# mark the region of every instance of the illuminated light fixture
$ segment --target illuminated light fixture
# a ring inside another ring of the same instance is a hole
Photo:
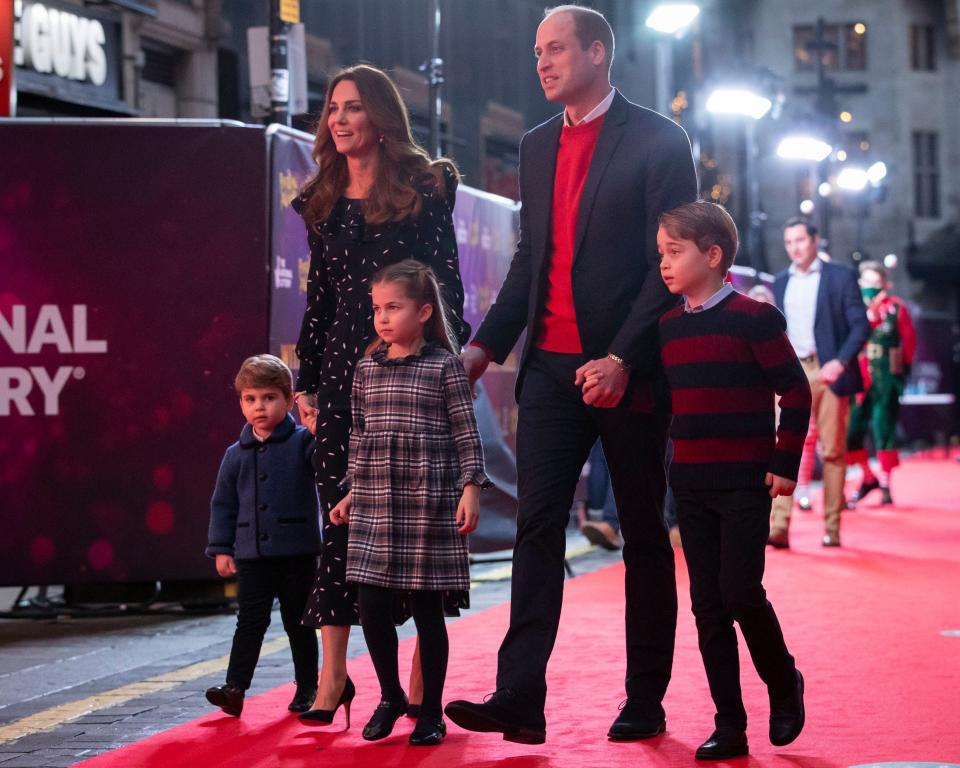
[[[863,22],[859,22],[854,25],[853,30],[857,35],[862,35],[866,33],[866,26]]]
[[[815,208],[815,205],[813,201],[808,199],[802,200],[799,206],[800,212],[804,215],[808,215],[812,214]]]
[[[785,137],[780,143],[777,149],[778,156],[784,159],[804,160],[820,162],[830,155],[832,151],[831,145],[815,137],[798,135]]]
[[[772,103],[770,99],[746,89],[726,88],[718,88],[711,93],[706,103],[706,109],[712,113],[721,114],[744,115],[759,121],[771,109]]]
[[[841,161],[842,162],[847,160],[847,154],[845,150],[839,150],[837,153],[837,160]]]
[[[887,167],[882,161],[878,161],[869,167],[866,172],[868,180],[871,185],[876,186],[887,176]]]
[[[841,170],[837,176],[836,181],[837,185],[844,190],[853,191],[861,191],[866,187],[869,181],[868,172],[862,168],[854,167],[846,167]]]
[[[883,261],[884,265],[888,269],[895,269],[898,263],[898,258],[896,254],[890,253],[885,256]]]
[[[664,3],[655,7],[646,20],[646,26],[660,33],[674,35],[684,30],[700,13],[700,8],[694,3]]]
[[[848,111],[844,111],[840,113],[839,117],[842,122],[847,123],[852,122],[853,118],[852,114]]]
[[[818,187],[818,194],[823,198],[829,197],[832,192],[832,185],[828,182],[822,182]]]

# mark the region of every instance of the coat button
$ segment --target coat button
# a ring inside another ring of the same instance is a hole
[[[261,503],[258,507],[259,511],[263,511],[267,510],[268,506],[266,503]]]
[[[260,473],[259,476],[259,480],[264,481],[267,479],[267,474],[265,473]]]
[[[267,449],[267,447],[266,446],[262,446],[257,450],[261,453],[265,453]]]

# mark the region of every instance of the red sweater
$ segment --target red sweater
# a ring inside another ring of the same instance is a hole
[[[581,194],[587,177],[596,142],[604,120],[603,115],[585,124],[563,127],[560,136],[554,181],[552,215],[552,249],[547,280],[547,296],[538,332],[537,346],[543,350],[561,353],[582,353],[582,348],[578,328],[572,288],[572,272],[576,227]]]
[[[674,417],[670,433],[675,445],[669,480],[674,488],[690,490],[763,488],[767,471],[795,481],[810,414],[811,396],[808,380],[785,333],[786,321],[777,309],[734,292],[715,306],[698,313],[685,313],[682,306],[667,312],[660,320],[661,355],[670,387]],[[774,393],[781,395],[780,424],[774,432]]]

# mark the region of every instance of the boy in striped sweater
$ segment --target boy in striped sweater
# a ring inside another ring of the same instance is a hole
[[[725,759],[747,754],[746,717],[741,695],[735,620],[739,625],[758,673],[767,686],[770,699],[770,741],[775,745],[787,745],[798,736],[804,724],[803,679],[785,643],[779,622],[762,585],[772,497],[793,493],[811,406],[808,380],[785,333],[785,318],[776,308],[739,294],[725,279],[739,246],[736,225],[720,205],[698,200],[662,214],[657,238],[661,275],[671,293],[685,296],[684,304],[666,313],[660,320],[661,354],[672,396],[674,457],[669,471],[689,573],[692,606],[711,694],[717,710],[713,735],[697,749],[696,759]],[[780,394],[780,428],[775,428],[774,397]]]

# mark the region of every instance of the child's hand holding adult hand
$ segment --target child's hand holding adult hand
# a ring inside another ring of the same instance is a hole
[[[330,521],[335,525],[340,525],[349,523],[349,512],[352,501],[352,490],[330,511]]]
[[[232,556],[225,554],[217,554],[215,560],[217,573],[222,577],[227,578],[237,575],[237,570],[235,561]]]
[[[601,408],[613,408],[620,402],[626,390],[629,379],[628,371],[608,357],[596,360],[592,360],[577,369],[575,377],[575,385],[582,388],[583,400],[586,405]]]
[[[460,534],[465,535],[476,530],[479,520],[480,513],[479,502],[479,495],[480,487],[474,484],[469,484],[464,487],[462,496],[458,506],[455,520],[459,526],[458,531]]]
[[[796,486],[796,482],[792,480],[768,472],[765,477],[765,484],[770,486],[769,495],[773,498],[780,496],[789,496],[793,494]]]

